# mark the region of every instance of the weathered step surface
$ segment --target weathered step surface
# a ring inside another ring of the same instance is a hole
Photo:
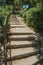
[[[27,41],[12,41],[11,40],[10,45],[7,46],[7,49],[13,49],[24,48],[35,47],[36,45],[33,41],[33,44],[31,40],[31,42]]]
[[[8,32],[9,35],[33,35],[31,34],[35,35],[35,34],[27,32]]]
[[[10,45],[23,45],[28,44],[32,44],[32,42],[26,41],[10,41]]]
[[[37,56],[31,56],[33,57],[24,58],[26,59],[14,60],[12,63],[12,65],[15,65],[13,64],[18,65],[32,65],[34,63],[38,61]]]
[[[11,53],[13,57],[14,56],[25,54],[28,53],[35,52],[34,48],[31,47],[27,48],[22,48],[10,50],[13,52]]]
[[[13,25],[11,24],[16,25],[21,25],[25,24],[21,22],[16,18],[12,20],[10,20],[10,25]]]
[[[33,30],[30,31],[26,28],[11,28],[9,34],[14,35],[32,35],[30,34],[35,35],[35,32],[31,31]]]
[[[22,35],[24,36],[18,35],[13,35],[9,37],[9,40],[14,41],[23,41],[24,39],[24,41],[28,39],[27,36]]]
[[[24,25],[10,25],[10,28],[26,28],[26,26]]]
[[[13,32],[18,33],[20,32],[21,33],[31,33],[35,34],[35,32],[29,28],[25,27],[27,28],[20,28],[16,27],[18,28],[11,28],[10,31],[11,33],[15,33]]]
[[[11,35],[13,36],[9,36],[9,40],[12,41],[28,41],[37,40],[37,36],[33,35]]]
[[[23,25],[20,22],[16,21],[14,22],[12,21],[12,22],[10,22],[11,25]],[[13,23],[12,22],[13,22]]]
[[[15,56],[10,57],[12,58],[8,57],[6,59],[7,61],[11,61],[16,60],[23,59],[34,56],[40,53],[37,51],[36,53],[36,51],[34,52],[28,53]]]
[[[33,44],[35,45],[31,44],[23,44],[19,45],[9,45],[8,44],[7,49],[13,49],[24,48],[31,47],[35,47],[37,45]]]

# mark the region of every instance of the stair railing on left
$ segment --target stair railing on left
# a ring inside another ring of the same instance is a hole
[[[7,33],[9,30],[7,26],[8,21],[8,17],[10,16],[6,16],[3,24],[3,37],[4,38],[3,41],[4,39],[3,44],[4,53],[3,51],[4,55],[4,61],[5,59],[4,64],[5,65],[12,65],[11,62],[7,62],[6,59],[9,55],[11,58],[11,50],[9,54],[8,52],[7,47],[8,44]]]

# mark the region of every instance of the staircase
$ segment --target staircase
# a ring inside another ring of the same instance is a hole
[[[11,58],[7,58],[7,62],[8,61],[14,60],[12,61],[12,65],[34,65],[34,63],[36,63],[38,61],[37,54],[39,54],[39,50],[38,52],[36,48],[35,48],[37,41],[38,40],[36,35],[35,34],[35,33],[31,28],[26,26],[23,22],[21,22],[19,17],[17,17],[14,15],[13,14],[10,18],[10,32],[8,32],[9,35],[10,45],[6,48],[11,49],[11,55],[12,57]]]

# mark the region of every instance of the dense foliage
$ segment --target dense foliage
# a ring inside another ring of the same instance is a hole
[[[34,27],[36,29],[41,31],[43,31],[43,0],[29,0],[33,2],[33,4],[32,4],[33,6],[30,9],[25,9],[25,10],[23,10],[20,12],[20,14],[24,19],[26,24],[27,23],[28,26],[31,26]],[[43,41],[41,40],[42,41],[41,44],[43,45]],[[35,2],[35,4],[34,3]],[[33,2],[34,1],[34,2]],[[36,1],[36,2],[35,1]]]
[[[14,0],[14,9],[19,10],[20,9],[22,4],[22,0]]]
[[[2,42],[3,38],[3,29],[4,25],[9,26],[9,21],[8,23],[7,17],[10,13],[11,12],[11,8],[10,7],[6,5],[7,6],[0,6],[0,42]],[[5,22],[5,21],[7,21],[6,25]]]
[[[27,10],[26,9],[21,11],[21,13],[20,13],[22,17],[23,17],[27,24],[39,29],[43,29],[43,10],[41,8],[41,4],[39,3],[35,6],[37,7],[33,7]]]

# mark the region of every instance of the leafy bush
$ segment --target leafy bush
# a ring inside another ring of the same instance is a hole
[[[21,11],[20,14],[23,18],[24,13],[28,10],[26,9],[25,9]]]
[[[22,11],[21,15],[22,13],[22,16],[26,22],[27,24],[39,29],[43,29],[43,10],[42,12],[39,2],[36,7],[32,8],[28,9],[30,10]],[[39,6],[38,7],[38,5],[39,5]]]
[[[7,12],[8,10],[8,12],[12,13],[13,6],[11,5],[6,5],[5,8]]]
[[[6,20],[8,22],[6,24],[8,28],[9,26],[8,18],[7,20],[6,17],[7,16],[10,14],[10,10],[9,7],[5,6],[7,7],[1,6],[0,7],[0,42],[4,41],[3,40],[3,26]]]

